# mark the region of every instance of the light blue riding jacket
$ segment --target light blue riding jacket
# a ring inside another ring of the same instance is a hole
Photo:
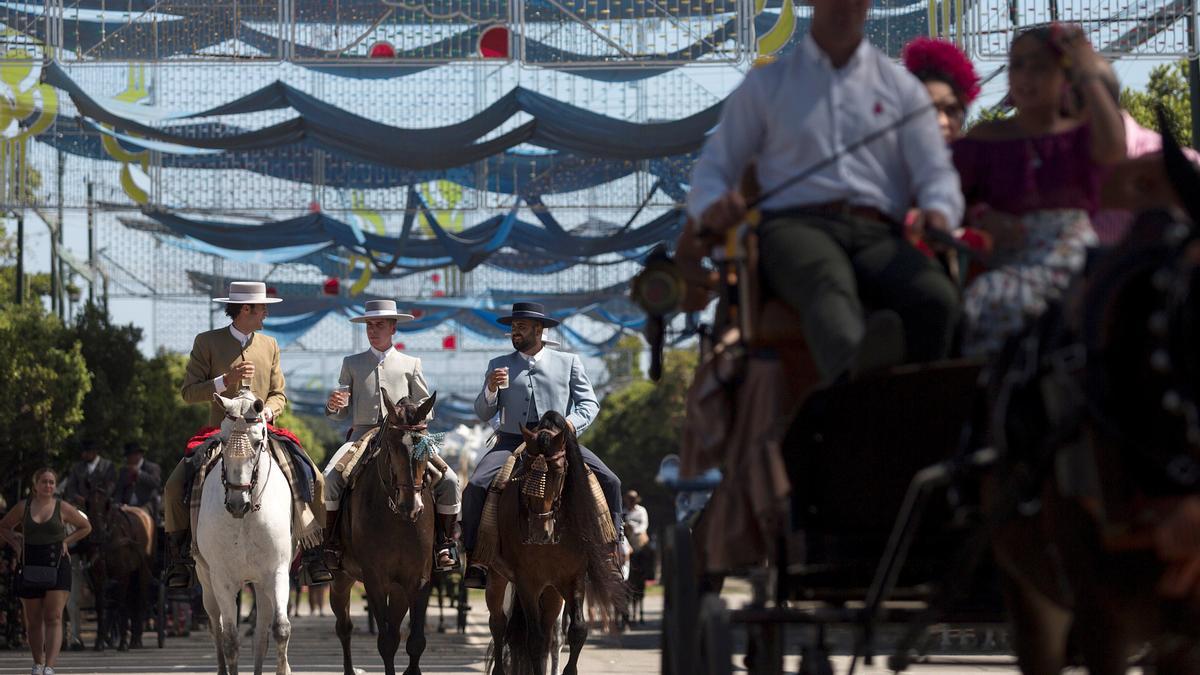
[[[581,434],[592,423],[599,411],[599,404],[581,361],[577,355],[542,347],[537,363],[531,364],[517,351],[492,359],[489,363],[483,388],[475,400],[474,409],[479,418],[486,422],[502,409],[500,432],[519,434],[525,421],[537,422],[535,415],[539,416],[550,410],[560,413],[574,426],[577,434]],[[487,373],[502,366],[509,369],[509,387],[498,391],[496,403],[489,406],[486,396],[486,383]],[[531,398],[536,410],[530,410]]]

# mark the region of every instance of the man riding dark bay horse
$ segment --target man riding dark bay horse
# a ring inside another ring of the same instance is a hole
[[[475,412],[484,423],[499,413],[500,425],[495,446],[481,457],[463,493],[463,537],[468,553],[475,552],[486,498],[494,477],[500,472],[514,450],[524,442],[523,430],[535,426],[543,413],[553,411],[561,414],[575,434],[581,434],[593,421],[599,410],[599,404],[580,359],[576,355],[545,348],[542,339],[543,328],[558,325],[558,321],[546,315],[540,303],[514,303],[512,314],[497,320],[511,328],[515,352],[490,360],[484,387],[475,400]],[[616,532],[620,532],[620,479],[591,451],[581,446],[582,459],[593,472],[601,487]],[[470,565],[466,581],[467,587],[480,588],[486,586],[486,566],[468,554]]]

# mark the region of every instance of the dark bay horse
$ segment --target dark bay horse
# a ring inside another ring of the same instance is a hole
[[[88,494],[86,512],[94,528],[88,539],[91,551],[88,577],[93,586],[97,616],[96,651],[103,650],[109,637],[115,634],[119,639],[117,649],[121,651],[142,646],[143,607],[148,606],[146,591],[151,579],[150,564],[153,547],[154,528],[151,517],[144,509],[116,504],[106,489],[95,488]],[[112,598],[112,612],[107,611],[106,598]]]
[[[525,442],[524,462],[502,492],[498,513],[499,551],[486,593],[493,644],[491,652],[492,675],[544,675],[559,628],[557,623],[565,608],[566,637],[571,651],[563,675],[576,675],[578,660],[589,631],[583,613],[584,596],[606,621],[614,620],[625,604],[625,588],[612,559],[613,551],[603,538],[599,518],[610,518],[607,512],[599,513],[589,486],[587,471],[574,433],[560,414],[552,411],[544,414],[535,432],[524,428]]]
[[[1200,596],[1167,597],[1163,590],[1169,567],[1158,545],[1164,524],[1200,491],[1200,242],[1195,226],[1181,215],[1164,215],[1156,222],[1139,222],[1128,240],[1088,274],[1080,289],[1006,350],[996,366],[990,392],[991,436],[1003,459],[984,485],[984,504],[992,525],[992,540],[1013,619],[1018,660],[1024,674],[1056,674],[1078,655],[1093,675],[1123,674],[1141,645],[1150,644],[1154,673],[1200,673]],[[1168,171],[1184,201],[1200,199],[1200,180],[1167,138]],[[1200,216],[1200,203],[1188,204],[1193,221]],[[1184,562],[1200,561],[1200,546]]]
[[[394,657],[399,646],[403,619],[411,611],[410,622],[411,630],[405,647],[410,660],[404,675],[420,675],[419,661],[425,647],[425,614],[430,593],[434,532],[434,505],[431,486],[424,481],[428,457],[415,450],[425,434],[425,422],[436,402],[436,393],[419,406],[406,397],[394,405],[385,391],[381,392],[389,413],[368,448],[379,448],[379,454],[364,467],[355,487],[345,496],[340,514],[343,549],[342,569],[336,572],[331,588],[331,605],[337,618],[336,630],[343,649],[345,675],[354,675],[350,648],[353,625],[349,614],[352,586],[357,579],[364,583],[370,608],[378,623],[377,645],[387,675],[395,675]]]

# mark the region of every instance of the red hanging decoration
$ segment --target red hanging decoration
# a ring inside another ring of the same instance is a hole
[[[483,58],[509,59],[511,41],[509,27],[502,25],[495,25],[486,29],[481,33],[478,44],[479,55]]]
[[[335,277],[331,277],[324,281],[322,287],[324,294],[334,296],[338,295],[340,291],[340,283],[339,279]]]
[[[403,351],[406,347],[405,343],[401,342],[397,342],[394,346],[396,350]]]
[[[451,334],[443,337],[442,342],[442,348],[445,350],[456,350],[456,335]]]
[[[272,286],[268,286],[266,290],[267,297],[278,297],[278,292],[276,287]]]
[[[308,205],[308,209],[310,213],[319,213],[323,210],[319,202],[314,200]]]
[[[423,315],[423,310],[418,308],[410,309],[409,313],[413,315],[414,319],[420,319]]]
[[[374,59],[391,59],[396,57],[397,53],[395,48],[390,42],[384,41],[380,41],[372,44],[368,50],[368,57]]]
[[[440,283],[441,279],[441,275],[437,273],[433,273],[432,275],[431,273],[431,279],[433,283]]]
[[[438,298],[446,296],[445,295],[445,291],[440,289],[435,289],[432,293],[432,297]]]

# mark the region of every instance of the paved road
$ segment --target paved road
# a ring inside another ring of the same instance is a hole
[[[64,652],[58,670],[64,675],[79,673],[157,675],[215,672],[215,656],[208,633],[195,633],[187,638],[169,638],[164,649],[149,648],[122,653]],[[598,675],[616,674],[629,675],[659,673],[658,629],[662,597],[651,596],[647,602],[647,625],[619,636],[601,635],[594,631],[585,650],[580,669],[582,673]],[[421,663],[424,673],[481,673],[487,648],[486,616],[479,598],[474,604],[466,634],[435,632],[437,610],[430,612],[431,629],[428,646]],[[341,675],[341,648],[333,632],[333,618],[327,615],[323,617],[302,616],[293,620],[294,631],[289,656],[294,673]],[[936,663],[920,665],[910,671],[917,674],[959,675],[1016,672],[1009,657],[950,655],[937,658]],[[373,638],[366,631],[365,615],[356,618],[354,648],[355,665],[370,673],[383,673]],[[0,675],[29,674],[28,653],[0,651]],[[885,673],[878,660],[875,667],[859,668],[858,672],[873,675]],[[849,660],[838,656],[834,661],[839,673],[844,673]],[[397,658],[398,669],[402,670],[408,663],[402,647]],[[786,663],[793,672],[799,667],[795,650]],[[251,646],[245,641],[242,648],[244,673]],[[274,673],[273,646],[268,652],[268,672]],[[447,614],[447,627],[452,631],[453,615]]]

